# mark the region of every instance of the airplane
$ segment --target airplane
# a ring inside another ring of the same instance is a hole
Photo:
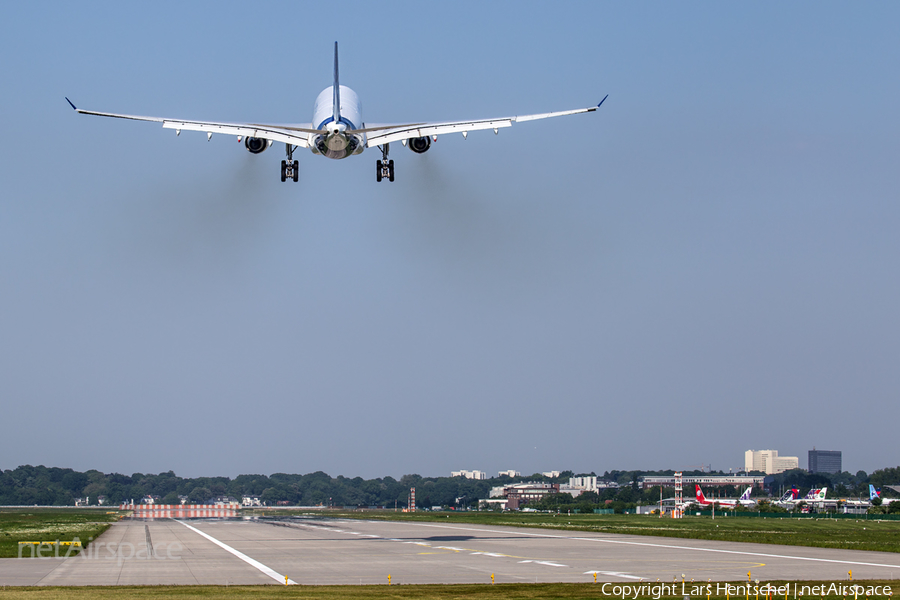
[[[790,488],[780,499],[774,502],[775,505],[780,506],[784,508],[789,508],[794,506],[799,500],[799,490],[795,487]]]
[[[785,502],[795,500],[799,497],[799,491],[796,487],[792,487],[792,489],[785,493],[779,502]]]
[[[880,498],[881,496],[881,489],[876,489],[873,484],[869,484],[869,490],[870,496],[869,500],[870,502],[876,498]]]
[[[820,507],[825,506],[826,502],[827,486],[819,489],[811,489],[803,500],[810,506],[818,506]]]
[[[312,123],[289,124],[230,123],[141,116],[96,111],[77,108],[67,96],[67,101],[76,112],[82,114],[161,123],[163,128],[174,129],[178,136],[182,130],[206,132],[208,141],[216,133],[236,136],[252,154],[260,154],[276,142],[285,142],[286,158],[281,164],[281,181],[299,181],[299,161],[294,160],[293,151],[299,148],[309,148],[313,153],[333,159],[341,159],[360,154],[366,149],[377,146],[382,151],[382,159],[376,162],[376,179],[379,183],[384,179],[394,182],[394,161],[389,158],[390,143],[399,141],[417,154],[425,153],[440,134],[461,133],[465,139],[470,131],[493,129],[496,135],[500,128],[510,127],[516,123],[596,111],[607,98],[608,94],[596,106],[546,113],[464,121],[429,122],[398,124],[379,124],[367,123],[362,120],[360,100],[356,93],[339,82],[338,45],[335,41],[333,85],[323,90],[315,100]]]
[[[857,500],[850,499],[846,501],[846,505],[856,507],[867,507],[872,506],[873,499],[874,500],[881,497],[881,490],[875,488],[873,484],[869,484],[869,497],[866,501],[861,499]],[[885,503],[889,503],[889,501],[885,501]]]
[[[714,504],[718,504],[725,508],[733,508],[737,506],[753,506],[757,503],[749,498],[752,490],[752,486],[746,489],[739,499],[707,499],[704,494],[699,484],[695,484],[696,490],[696,503],[702,506],[710,506]]]
[[[814,499],[819,492],[820,490],[815,488],[811,488],[803,499],[804,500],[810,500]]]

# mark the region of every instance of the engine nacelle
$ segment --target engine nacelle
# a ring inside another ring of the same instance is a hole
[[[247,137],[245,139],[245,146],[250,153],[257,154],[261,153],[267,149],[270,144],[268,140],[263,138]]]
[[[409,138],[407,142],[408,147],[414,152],[420,154],[428,151],[431,145],[431,139],[428,135],[423,137]]]

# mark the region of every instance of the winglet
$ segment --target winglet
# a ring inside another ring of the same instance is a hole
[[[66,97],[66,100],[70,105],[73,109],[77,111],[78,110],[74,104]]]
[[[598,109],[608,97],[608,93],[604,98],[597,106]]]

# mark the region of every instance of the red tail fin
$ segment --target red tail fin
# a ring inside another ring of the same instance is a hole
[[[698,483],[696,486],[696,497],[699,503],[706,503],[705,495],[703,493]]]

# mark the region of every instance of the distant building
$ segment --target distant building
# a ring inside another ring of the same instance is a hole
[[[583,491],[588,491],[597,492],[598,488],[597,476],[584,476],[582,477],[574,477],[569,479],[569,487]]]
[[[544,472],[541,474],[545,477],[550,478],[558,478],[562,472],[558,471],[549,471],[548,472]]]
[[[582,488],[576,487],[566,484],[559,484],[559,493],[566,493],[570,494],[574,498],[576,498],[587,490]]]
[[[799,461],[798,457],[779,456],[777,450],[762,450],[760,451],[750,450],[745,451],[745,471],[762,471],[768,475],[780,473],[789,470],[799,468]]]
[[[220,497],[213,498],[209,504],[212,504],[218,507],[224,507],[226,506],[231,507],[235,507],[239,505],[238,501],[234,498],[229,496],[218,496]]]
[[[498,473],[498,477],[519,477],[521,476],[520,472],[513,470],[509,470],[505,471],[501,471]]]
[[[483,502],[485,504],[494,504],[499,506],[504,509],[517,510],[528,503],[538,501],[547,495],[560,493],[560,485],[553,483],[520,483],[507,486],[499,486],[491,489],[491,495],[492,500]],[[573,490],[565,490],[570,493]]]
[[[461,471],[451,471],[451,477],[464,477],[468,479],[481,480],[487,479],[487,474],[488,473],[476,470],[472,471],[463,470]]]
[[[808,451],[808,471],[811,473],[840,473],[842,470],[842,451],[818,450],[814,449]]]

